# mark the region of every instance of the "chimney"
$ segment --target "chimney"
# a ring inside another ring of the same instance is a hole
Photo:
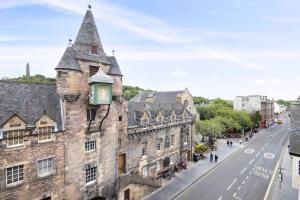
[[[30,67],[29,63],[27,63],[26,68],[26,77],[29,78],[30,76]]]

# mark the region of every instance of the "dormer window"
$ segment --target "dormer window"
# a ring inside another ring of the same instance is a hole
[[[90,50],[91,54],[97,55],[97,47],[96,43],[92,43],[90,48],[92,48]]]

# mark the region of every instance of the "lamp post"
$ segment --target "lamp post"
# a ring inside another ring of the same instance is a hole
[[[107,111],[100,123],[99,130],[101,130],[102,122],[106,119],[108,115],[110,110],[110,106],[112,102],[112,84],[114,83],[112,78],[104,73],[100,68],[99,71],[94,75],[89,78],[88,81],[90,91],[89,94],[89,104],[95,106],[101,106],[106,105],[108,106]]]

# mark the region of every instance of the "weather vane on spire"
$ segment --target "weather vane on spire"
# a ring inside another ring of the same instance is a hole
[[[89,4],[88,7],[90,9],[93,7]]]

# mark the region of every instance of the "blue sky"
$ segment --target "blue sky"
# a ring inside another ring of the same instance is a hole
[[[0,77],[16,77],[24,74],[26,63],[30,62],[32,74],[42,74],[51,77],[55,76],[55,69],[67,45],[69,38],[75,38],[88,4],[91,4],[103,45],[108,56],[114,48],[118,61],[124,75],[124,84],[159,90],[176,90],[188,88],[192,94],[213,98],[217,97],[232,99],[237,95],[260,94],[275,98],[295,99],[300,93],[300,38],[300,2],[296,0],[200,0],[125,0],[9,0],[0,0]]]

